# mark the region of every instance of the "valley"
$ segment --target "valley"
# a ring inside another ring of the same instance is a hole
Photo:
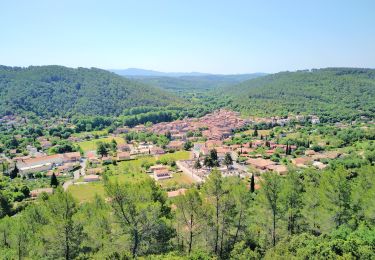
[[[190,243],[195,255],[208,259],[214,254],[223,260],[234,255],[238,249],[250,259],[261,257],[279,257],[284,254],[282,247],[291,245],[287,239],[305,239],[311,248],[338,241],[336,234],[349,227],[353,232],[342,238],[347,244],[353,236],[357,237],[372,231],[375,184],[374,70],[360,69],[325,69],[313,71],[289,72],[267,75],[254,75],[141,76],[125,78],[100,69],[73,69],[55,66],[23,68],[0,67],[1,105],[0,131],[1,167],[1,211],[0,232],[7,232],[7,225],[30,225],[39,231],[30,237],[49,234],[38,221],[58,222],[59,233],[51,234],[51,241],[59,241],[60,228],[78,225],[84,232],[73,231],[69,236],[92,243],[97,239],[97,232],[106,232],[99,240],[110,252],[118,252],[109,238],[126,243],[121,254],[130,256],[156,254],[163,258],[174,258],[177,251],[179,259],[185,259],[186,245]],[[136,253],[132,254],[125,250],[136,245],[127,230],[131,227],[145,235]],[[164,240],[154,241],[160,236],[147,229],[147,225],[153,225],[169,242],[170,249],[163,252]],[[109,256],[100,246],[92,244],[89,253],[100,257]],[[207,240],[228,247],[216,251],[203,242]],[[309,252],[306,245],[300,245],[297,254],[305,256]],[[74,212],[65,224],[63,207]],[[146,222],[139,224],[140,219],[120,224],[126,218],[145,218]],[[371,243],[363,241],[358,250],[367,250]],[[119,240],[114,239],[119,229],[125,231]],[[40,220],[31,218],[34,211],[43,216]],[[210,248],[210,253],[201,253],[198,248]],[[35,242],[29,240],[24,242],[26,248]],[[254,243],[250,248],[244,245],[250,240]],[[194,227],[189,226],[193,218],[197,221]],[[36,251],[36,255],[43,256],[43,251]],[[54,206],[62,210],[55,214]],[[215,239],[216,231],[222,234]],[[19,220],[8,216],[20,216]]]

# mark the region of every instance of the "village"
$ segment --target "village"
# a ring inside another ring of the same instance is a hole
[[[101,181],[101,175],[107,172],[110,165],[116,165],[128,162],[142,161],[146,158],[153,158],[154,162],[148,163],[139,169],[159,183],[174,180],[177,175],[185,175],[182,184],[178,181],[174,182],[173,188],[185,190],[190,185],[204,182],[213,168],[217,169],[225,176],[237,176],[248,182],[252,175],[258,184],[263,172],[272,171],[284,176],[291,168],[306,167],[313,167],[317,169],[323,169],[327,167],[327,160],[338,158],[341,154],[335,151],[323,152],[306,149],[298,156],[290,155],[299,148],[295,145],[279,143],[275,137],[269,137],[270,130],[251,130],[256,123],[270,124],[274,126],[284,126],[293,121],[298,123],[307,119],[302,116],[283,118],[244,119],[237,112],[221,109],[200,118],[186,118],[182,120],[145,125],[138,125],[132,128],[126,127],[118,127],[113,133],[106,136],[97,138],[89,134],[84,138],[75,136],[71,136],[67,139],[80,147],[80,151],[54,154],[46,154],[53,145],[50,139],[44,136],[38,137],[41,149],[30,146],[27,147],[28,152],[27,156],[17,154],[11,159],[3,156],[2,161],[6,160],[17,169],[17,173],[20,177],[28,179],[41,174],[46,177],[65,177],[63,186],[67,191],[69,186],[87,184]],[[146,141],[130,140],[125,136],[131,133],[151,133],[157,136],[168,137],[168,143],[164,145]],[[30,193],[35,197],[44,192],[51,193],[53,189],[48,187],[34,190]],[[163,160],[163,156],[171,155],[184,152],[184,156],[169,160]],[[318,124],[320,119],[314,115],[309,117],[312,124]],[[179,194],[172,190],[170,196]],[[99,143],[104,147],[98,148]],[[90,144],[86,148],[84,144]],[[238,136],[247,137],[242,139]]]

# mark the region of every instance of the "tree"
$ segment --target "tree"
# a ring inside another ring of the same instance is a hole
[[[50,185],[52,187],[57,187],[59,184],[59,182],[54,172],[51,176]]]
[[[218,157],[216,149],[212,149],[211,151],[210,149],[210,158],[214,161],[218,160]]]
[[[230,255],[230,259],[237,260],[254,260],[261,259],[259,253],[255,252],[248,247],[243,240],[235,245]]]
[[[211,157],[210,156],[206,156],[204,159],[204,163],[203,161],[204,166],[207,166],[205,167],[211,168],[215,166],[215,165]]]
[[[253,136],[256,137],[258,136],[258,130],[256,125],[255,124],[254,129]]]
[[[19,173],[19,170],[16,164],[13,169],[10,173],[9,177],[12,179],[16,178],[17,177]]]
[[[230,153],[226,153],[225,156],[223,164],[226,165],[227,169],[229,169],[229,166],[233,165],[233,160]]]
[[[80,254],[80,247],[84,236],[82,224],[76,221],[75,217],[78,211],[77,205],[71,194],[63,191],[62,188],[58,188],[54,194],[46,201],[46,206],[48,217],[48,223],[43,230],[43,235],[45,239],[44,250],[43,255],[58,259],[63,258],[67,260],[70,259],[74,259]]]
[[[187,243],[188,247],[188,255],[192,252],[194,237],[199,234],[199,230],[202,223],[202,217],[203,213],[202,204],[202,200],[197,189],[194,188],[187,191],[184,196],[179,196],[176,200],[175,204],[177,208],[177,221],[181,222],[182,228],[182,232],[187,234],[183,235]]]
[[[196,169],[200,169],[202,166],[200,162],[200,160],[198,157],[194,164],[194,168]]]
[[[272,220],[271,219],[272,227],[271,226],[272,233],[272,243],[274,247],[276,245],[277,237],[276,228],[277,230],[277,220],[281,213],[281,199],[280,199],[282,187],[282,178],[276,173],[272,172],[268,172],[262,175],[261,187],[260,192],[261,198],[265,203],[265,207],[271,212],[271,216]]]
[[[100,196],[96,195],[93,202],[85,204],[83,206],[79,213],[80,218],[84,224],[84,231],[87,235],[87,243],[94,252],[98,251],[102,251],[106,248],[110,248],[113,250],[111,241],[113,240],[112,233],[113,223],[111,217],[110,205]]]
[[[26,256],[27,252],[28,238],[28,231],[23,217],[20,217],[13,220],[11,230],[11,240],[12,248],[14,248],[16,253],[16,258],[19,259],[23,259],[25,255]]]
[[[302,220],[303,198],[303,187],[302,182],[297,172],[291,170],[286,177],[283,187],[282,196],[283,204],[285,208],[285,212],[287,217],[287,229],[291,235],[295,234],[299,231],[302,224]]]
[[[193,143],[190,141],[186,141],[188,142],[185,142],[184,146],[184,150],[188,151],[193,147]]]
[[[112,139],[111,142],[110,146],[112,151],[115,152],[117,149],[117,143],[115,139]]]
[[[375,223],[375,205],[374,201],[375,193],[375,167],[365,166],[358,170],[358,177],[356,177],[352,186],[351,201],[351,207],[353,211],[353,218],[355,226],[359,226],[362,221],[368,224]]]
[[[213,250],[215,254],[219,254],[219,248],[220,220],[223,213],[222,203],[224,198],[224,196],[227,192],[223,186],[223,178],[219,170],[213,170],[210,174],[207,180],[204,185],[204,190],[207,197],[213,208],[213,215],[212,222],[213,220],[214,238],[213,245],[214,249]]]
[[[323,224],[330,230],[332,228],[328,225],[332,223],[335,228],[339,227],[340,225],[348,223],[351,217],[351,188],[350,183],[347,178],[348,174],[344,168],[338,168],[333,171],[327,171],[323,172],[320,183],[319,187],[322,198],[322,208],[326,218]]]
[[[25,185],[21,187],[20,191],[24,194],[25,198],[29,197],[30,195],[30,190],[28,186]]]
[[[11,213],[12,206],[8,198],[4,195],[3,191],[0,191],[0,218],[1,218]]]
[[[107,147],[106,147],[105,143],[101,142],[97,142],[97,153],[101,156],[103,157],[108,155]]]
[[[250,192],[253,193],[255,192],[255,181],[254,174],[252,174],[250,181]]]
[[[111,206],[114,212],[114,215],[121,227],[124,233],[130,237],[130,250],[133,257],[135,257],[147,251],[148,248],[152,248],[162,227],[166,225],[162,212],[162,206],[159,200],[154,200],[152,189],[149,182],[119,184],[118,182],[111,182],[105,179],[105,189],[107,194],[111,199]],[[168,241],[170,237],[166,233],[163,241]],[[164,249],[166,246],[164,243]]]
[[[302,210],[302,214],[309,229],[313,234],[321,234],[321,228],[320,223],[324,222],[321,210],[322,201],[319,190],[320,175],[321,173],[316,170],[308,169],[303,173],[304,181],[304,189],[305,191],[303,195],[303,200],[304,206]]]
[[[224,181],[226,181],[229,187],[229,191],[228,196],[229,196],[229,200],[233,202],[234,206],[232,214],[230,214],[231,218],[233,221],[233,227],[228,227],[229,231],[233,229],[233,233],[230,238],[229,248],[231,251],[238,241],[240,241],[245,237],[241,237],[242,234],[244,234],[247,227],[246,219],[249,214],[248,210],[250,209],[251,195],[247,192],[245,183],[241,180],[237,178],[228,178]]]
[[[0,215],[1,219],[2,218],[0,222],[0,248],[10,248],[11,236],[11,230],[10,226],[12,225],[11,218],[7,216],[5,217],[2,215]]]

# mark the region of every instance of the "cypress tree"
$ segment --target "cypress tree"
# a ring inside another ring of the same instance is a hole
[[[255,189],[255,183],[254,174],[252,174],[250,184],[250,192],[253,193],[254,193]]]
[[[51,177],[50,186],[52,187],[56,187],[60,184],[59,183],[55,174],[54,172]]]
[[[16,164],[14,168],[12,171],[11,170],[9,177],[12,179],[16,178],[19,172],[19,170]]]

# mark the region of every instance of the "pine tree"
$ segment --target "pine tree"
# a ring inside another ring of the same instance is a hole
[[[233,160],[230,154],[231,153],[226,153],[225,156],[224,161],[224,165],[228,166],[227,167],[228,170],[229,166],[233,165]]]
[[[212,149],[210,152],[210,158],[214,167],[218,167],[220,166],[217,153],[216,149]]]
[[[51,177],[50,186],[52,187],[56,187],[60,184],[59,183],[57,178],[54,172]]]
[[[206,156],[204,160],[204,164],[203,162],[204,166],[205,166],[209,168],[211,168],[215,166],[215,165],[210,156]]]
[[[200,162],[199,158],[195,161],[194,168],[196,169],[200,169],[202,167]]]
[[[108,154],[108,152],[106,146],[103,142],[98,142],[97,145],[97,153],[103,157],[103,156],[107,156]]]

